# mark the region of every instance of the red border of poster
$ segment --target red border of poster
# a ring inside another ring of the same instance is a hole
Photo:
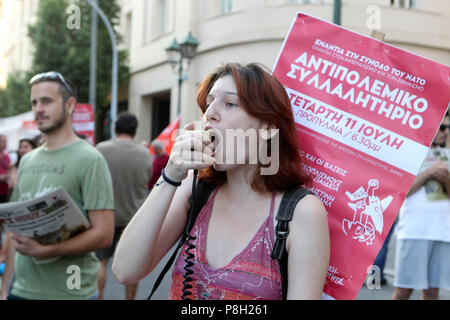
[[[323,297],[338,299],[355,299],[367,275],[367,270],[371,266],[389,231],[445,114],[450,100],[450,68],[425,58],[302,13],[298,13],[286,38],[274,68],[274,74],[284,85],[290,98],[302,150],[298,151],[305,161],[305,168],[311,175],[314,181],[312,189],[322,201],[328,213],[331,243],[331,257]]]

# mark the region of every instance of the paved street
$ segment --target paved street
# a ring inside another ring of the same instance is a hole
[[[393,285],[394,277],[395,250],[396,238],[394,234],[391,238],[388,248],[388,253],[386,261],[385,272],[384,271],[388,283],[379,289],[368,289],[368,285],[364,284],[359,293],[356,299],[359,300],[384,300],[391,299],[392,294],[394,289]],[[450,300],[450,291],[440,290],[440,300]],[[411,296],[411,300],[419,300],[421,297],[421,292],[416,290],[415,290]]]
[[[163,259],[154,271],[140,282],[138,287],[138,291],[136,296],[136,300],[145,300],[149,295],[153,287],[153,285],[159,275],[167,260],[169,259],[173,249],[163,258]],[[111,271],[112,259],[108,263],[108,273],[104,296],[104,300],[121,300],[125,299],[125,291],[124,286],[120,284],[115,280],[114,276]],[[172,269],[167,272],[167,273],[165,278],[156,292],[152,298],[154,300],[167,300],[169,295],[169,291]]]

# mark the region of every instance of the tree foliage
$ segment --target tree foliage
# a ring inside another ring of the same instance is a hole
[[[28,97],[29,87],[28,82],[24,73],[15,72],[10,74],[7,80],[8,86],[6,89],[0,90],[0,117],[7,117],[26,112],[31,110],[30,108],[29,95]]]
[[[21,88],[20,94],[25,95],[28,102],[29,88],[26,80],[35,74],[52,70],[58,71],[76,85],[80,102],[88,102],[89,88],[90,42],[90,34],[91,6],[84,0],[40,0],[35,24],[29,26],[29,33],[34,49],[31,70],[24,75],[15,75],[8,82],[7,92],[15,92],[16,88]],[[98,20],[97,49],[97,104],[96,112],[97,124],[101,126],[107,111],[110,107],[111,76],[112,62],[112,49],[110,39],[106,28],[99,16]],[[120,8],[115,0],[98,0],[98,4],[110,21],[115,31],[119,23]],[[119,51],[119,85],[128,82],[129,72],[127,65],[127,51]],[[19,113],[24,111],[15,104],[8,113]],[[3,106],[2,95],[9,97],[14,96],[20,92],[4,94],[0,90],[0,102]],[[67,21],[79,20],[79,28],[71,26]],[[67,10],[72,5],[80,9],[75,11]],[[122,40],[120,35],[116,33],[116,39],[119,44]],[[98,128],[97,133],[101,133],[103,128]],[[24,91],[23,84],[27,86]]]

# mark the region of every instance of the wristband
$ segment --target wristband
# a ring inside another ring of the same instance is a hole
[[[181,185],[181,182],[176,182],[168,178],[165,173],[165,168],[163,168],[161,172],[161,174],[164,180],[165,181],[171,185],[177,187]]]

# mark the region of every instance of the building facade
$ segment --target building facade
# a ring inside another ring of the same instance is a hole
[[[8,76],[11,72],[29,70],[32,62],[32,47],[31,40],[28,36],[28,25],[34,23],[36,18],[36,13],[38,5],[38,0],[0,0],[0,88],[6,87],[6,83]]]
[[[177,104],[178,94],[177,76],[168,64],[165,50],[176,37],[178,42],[182,41],[190,30],[200,43],[197,53],[184,77],[181,90],[181,103],[182,125],[200,118],[201,114],[196,103],[196,91],[199,84],[206,75],[221,64],[229,62],[238,62],[243,63],[258,62],[272,68],[291,23],[297,11],[301,11],[332,23],[333,17],[333,0],[130,0],[121,0],[122,7],[121,24],[126,44],[130,51],[131,78],[129,84],[129,111],[134,112],[141,120],[138,136],[140,140],[152,140],[173,119],[177,116]],[[385,42],[413,52],[444,64],[450,65],[450,0],[342,0],[341,23],[344,27],[362,34],[369,35],[374,27],[385,34]]]
[[[119,100],[125,105],[128,99],[128,110],[137,114],[141,121],[137,138],[141,140],[152,140],[178,113],[178,92],[177,75],[168,64],[165,50],[175,37],[179,43],[184,40],[190,30],[200,43],[197,53],[183,79],[181,91],[181,102],[182,124],[198,119],[201,115],[195,100],[198,85],[206,75],[221,64],[229,62],[260,62],[271,70],[296,12],[301,11],[327,21],[333,21],[333,0],[117,0],[121,6],[120,31],[124,39],[123,46],[128,50],[131,75],[128,88],[121,88]],[[342,0],[341,23],[346,28],[369,36],[373,28],[385,33],[385,42],[450,66],[450,0]],[[35,22],[39,0],[0,0],[0,86],[5,86],[9,72],[27,70],[31,67],[32,49],[31,40],[27,37],[28,24]]]

